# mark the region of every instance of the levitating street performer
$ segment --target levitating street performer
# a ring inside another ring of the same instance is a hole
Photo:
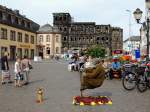
[[[83,94],[82,95],[83,91],[83,90],[88,89],[92,89],[97,88],[101,86],[102,86],[103,83],[105,79],[105,70],[103,66],[101,65],[100,60],[97,60],[96,63],[96,67],[94,68],[85,69],[85,72],[82,74],[81,79],[81,87],[80,89],[81,93],[81,97]]]

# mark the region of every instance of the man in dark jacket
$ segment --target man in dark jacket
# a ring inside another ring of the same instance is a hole
[[[5,73],[8,73],[9,71],[8,59],[6,55],[4,55],[1,59],[1,66],[2,74],[2,78],[1,83],[4,84],[5,84],[4,77],[5,79]],[[10,79],[9,77],[9,82],[11,82]]]

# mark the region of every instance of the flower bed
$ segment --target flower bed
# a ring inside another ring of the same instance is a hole
[[[106,96],[100,96],[94,97],[92,96],[86,97],[77,96],[73,98],[73,104],[76,105],[82,105],[80,106],[89,105],[93,106],[97,105],[108,104],[112,104],[112,100]]]

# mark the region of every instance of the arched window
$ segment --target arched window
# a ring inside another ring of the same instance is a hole
[[[48,46],[46,49],[46,54],[50,54],[50,48]]]

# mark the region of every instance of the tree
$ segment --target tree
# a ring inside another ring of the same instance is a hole
[[[93,46],[89,48],[88,49],[86,54],[93,57],[94,58],[101,58],[99,57],[104,58],[106,54],[106,49],[105,48],[100,46],[101,45],[97,45]]]

